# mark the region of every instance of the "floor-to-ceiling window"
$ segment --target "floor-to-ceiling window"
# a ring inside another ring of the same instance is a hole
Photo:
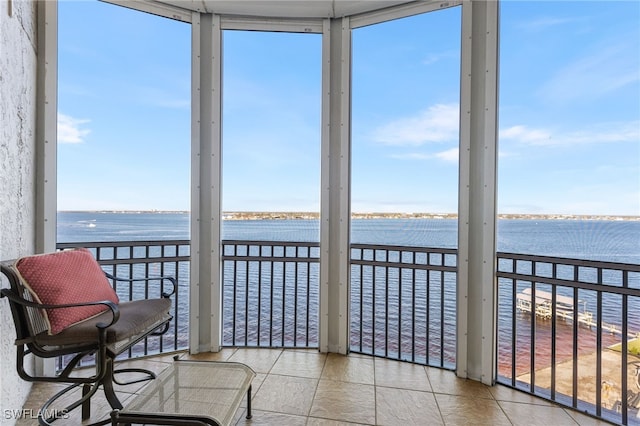
[[[460,86],[461,7],[455,7],[358,28],[353,31],[352,120],[352,139],[351,244],[419,247],[423,250],[374,249],[360,248],[351,250],[357,264],[352,265],[351,314],[351,350],[452,367],[455,362],[455,257],[441,252],[430,252],[424,248],[453,249],[457,247],[458,173]],[[440,269],[437,273],[429,269],[436,264]]]
[[[640,9],[635,2],[576,1],[572,2],[501,2],[498,214],[498,250],[504,252],[636,264],[640,262],[640,46]],[[499,308],[499,375],[517,379],[523,386],[534,385],[543,392],[560,397],[575,395],[590,411],[602,410],[620,422],[623,383],[628,383],[628,417],[636,417],[640,405],[630,399],[638,390],[635,384],[637,351],[628,353],[629,368],[623,365],[619,344],[629,337],[621,335],[625,325],[630,337],[640,330],[637,297],[598,293],[594,290],[605,285],[639,287],[637,275],[589,270],[538,263],[537,270],[519,269],[523,273],[536,273],[568,282],[600,283],[598,287],[539,284],[534,286],[528,281],[519,281],[514,291],[500,285],[502,303]],[[533,317],[511,309],[515,297],[522,304],[536,290],[538,311]],[[551,307],[552,297],[558,314],[545,317],[543,303]],[[572,309],[568,321],[562,311]],[[606,331],[595,328],[598,322]],[[622,371],[627,371],[628,377],[623,379]],[[581,326],[574,329],[576,318]]]
[[[188,257],[191,150],[191,27],[188,23],[98,1],[59,1],[58,6],[58,62],[57,165],[57,243],[85,243],[100,260],[120,259],[121,265],[104,267],[122,277],[171,275],[179,281],[179,289],[172,297],[174,318],[171,328],[165,335],[135,346],[132,353],[136,355],[183,348],[187,345],[189,262],[174,260],[179,256]],[[145,286],[116,286],[121,301],[159,294],[161,286],[157,281]]]
[[[188,238],[188,218],[190,186],[191,27],[185,23],[97,1],[71,2],[59,2],[58,147],[58,181],[59,241],[83,241]],[[160,211],[181,212],[176,215],[148,215]],[[109,215],[96,213],[103,211],[113,212]]]
[[[265,241],[251,245],[229,244],[223,248],[224,264],[224,344],[303,346],[317,346],[318,304],[318,258],[320,194],[321,78],[321,34],[226,30],[223,35],[223,151],[222,180],[223,240]],[[281,246],[274,242],[303,243],[302,246]],[[262,261],[247,261],[246,256],[262,257]]]

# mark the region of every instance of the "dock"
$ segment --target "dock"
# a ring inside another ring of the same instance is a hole
[[[540,290],[535,290],[535,303],[532,303],[532,292],[531,288],[527,288],[516,295],[516,306],[518,311],[531,314],[534,310],[536,317],[546,320],[551,319],[553,315],[552,304],[552,294],[548,292]],[[574,301],[573,297],[565,296],[556,294],[556,307],[555,316],[566,321],[574,321]],[[598,326],[597,320],[594,317],[593,313],[586,309],[586,302],[579,300],[578,303],[582,305],[582,309],[577,311],[577,322],[590,328]],[[603,330],[615,334],[622,334],[621,328],[616,325],[603,322],[600,325]],[[634,333],[628,333],[628,338],[634,338],[638,335]]]

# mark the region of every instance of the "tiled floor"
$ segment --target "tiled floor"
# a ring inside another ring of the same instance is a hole
[[[358,355],[321,354],[312,350],[243,349],[225,349],[215,354],[201,354],[192,357],[198,359],[238,361],[249,365],[257,374],[253,384],[253,419],[247,420],[242,407],[236,415],[236,425],[344,425],[348,424],[385,425],[586,425],[608,424],[574,411],[562,408],[528,395],[503,386],[488,387],[477,382],[459,379],[449,371]],[[36,413],[43,402],[59,387],[48,384],[35,384],[24,407]],[[172,362],[171,355],[129,361],[137,366],[159,372]],[[106,401],[99,392],[92,402],[92,422],[104,417],[110,410]],[[141,384],[117,387],[124,406]],[[69,419],[57,421],[55,425],[80,424],[78,409]],[[21,419],[16,425],[29,425],[37,423],[32,419]]]

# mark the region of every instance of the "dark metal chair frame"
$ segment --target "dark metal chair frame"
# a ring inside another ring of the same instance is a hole
[[[137,334],[124,336],[124,340],[110,341],[108,335],[112,326],[123,319],[121,305],[128,303],[143,303],[156,301],[159,299],[148,299],[141,301],[116,304],[110,301],[98,301],[78,304],[56,305],[45,305],[34,302],[30,293],[23,284],[13,266],[16,261],[1,261],[0,271],[8,280],[10,287],[0,290],[0,297],[7,298],[10,306],[16,331],[17,363],[17,374],[25,381],[38,382],[71,383],[47,401],[39,412],[39,424],[43,426],[49,425],[56,420],[56,415],[43,419],[43,415],[60,412],[67,413],[82,405],[82,420],[90,418],[90,400],[102,384],[106,399],[113,409],[123,409],[122,405],[115,393],[113,384],[124,385],[155,379],[155,374],[149,370],[134,368],[114,369],[114,361],[117,356],[148,336],[165,334],[168,329],[172,318],[169,312],[157,314],[143,330],[139,330]],[[83,339],[71,344],[67,341],[60,345],[55,345],[55,336],[48,336],[44,344],[41,337],[48,333],[40,310],[87,306],[90,305],[105,305],[108,309],[98,316],[96,320],[86,326],[95,326],[96,336],[90,339]],[[63,369],[54,376],[42,376],[29,374],[24,367],[24,359],[29,353],[41,358],[57,358],[63,356],[71,358]],[[174,277],[166,276],[139,278],[120,278],[105,272],[105,276],[113,282],[161,281],[161,299],[168,299],[177,291],[177,282]],[[49,408],[57,399],[82,385],[82,397],[62,410],[53,410]],[[73,375],[75,369],[84,357],[95,355],[95,374],[84,377]],[[116,380],[115,375],[123,372],[134,372],[145,373],[143,378],[122,382]],[[173,284],[170,292],[164,292],[164,280]]]

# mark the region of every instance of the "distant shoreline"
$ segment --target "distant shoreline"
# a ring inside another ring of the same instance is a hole
[[[616,215],[587,215],[555,214],[499,214],[498,219],[539,220],[572,220],[595,221],[640,221],[640,216]],[[223,220],[318,220],[320,214],[316,212],[223,212]],[[352,213],[352,219],[458,219],[457,213],[381,213],[372,212],[368,213]],[[115,213],[132,214],[188,214],[188,211],[141,210],[62,210],[58,213],[92,213],[111,214]]]

